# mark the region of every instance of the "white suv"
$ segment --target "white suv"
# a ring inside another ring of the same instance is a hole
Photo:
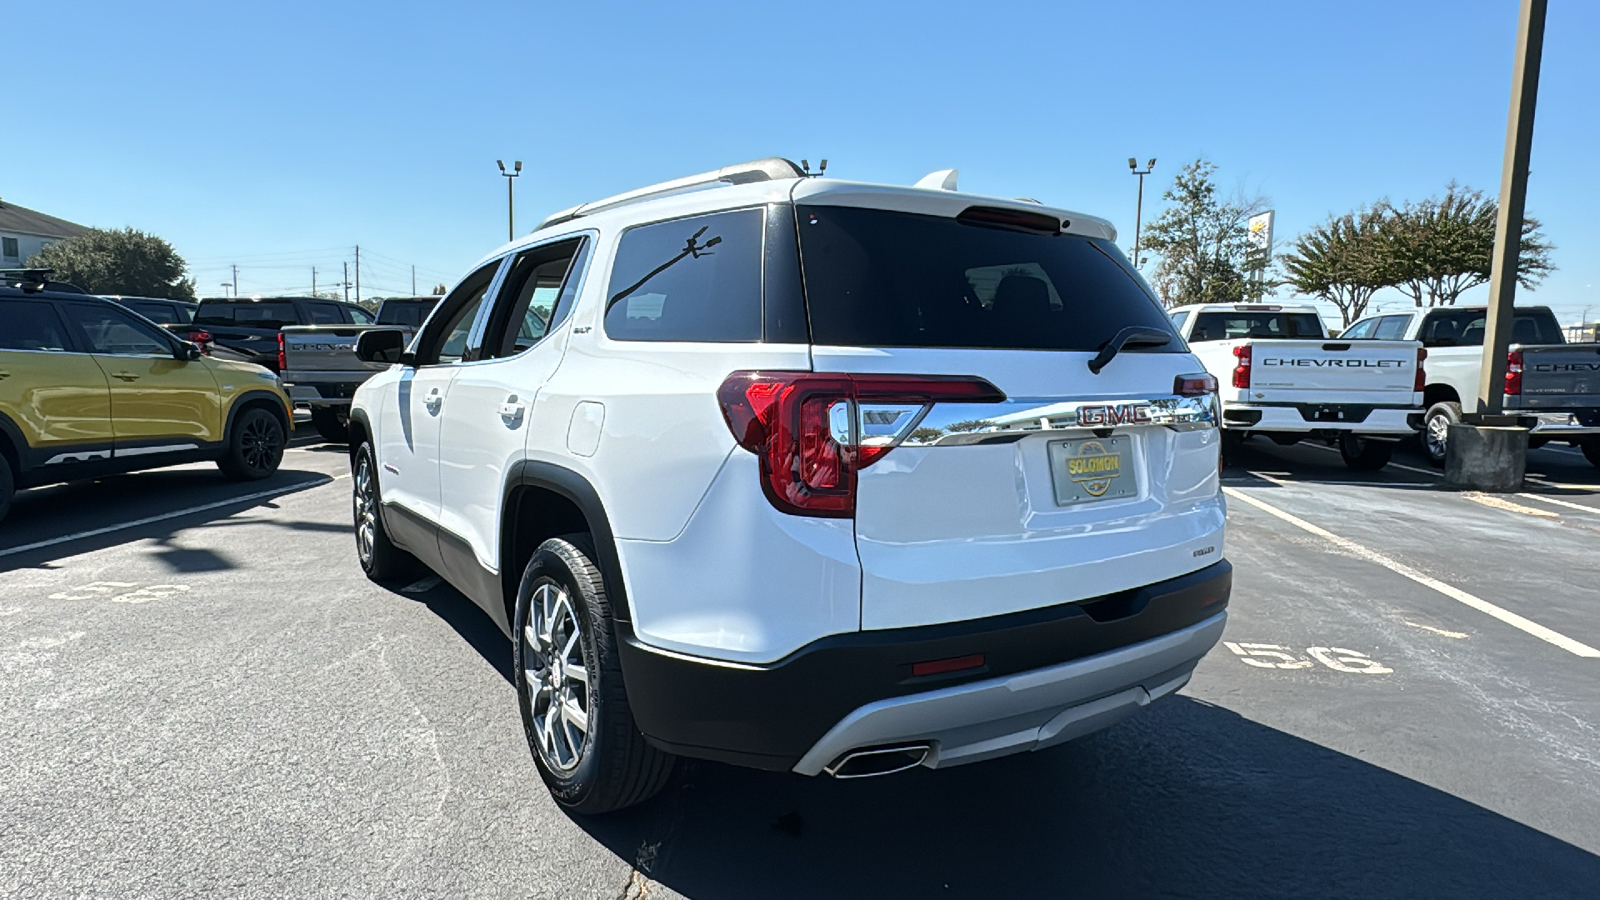
[[[395,331],[362,334],[359,356],[396,363],[357,390],[350,419],[358,558],[373,579],[396,578],[419,560],[474,600],[511,636],[526,736],[555,798],[580,813],[635,804],[661,789],[677,755],[839,778],[954,765],[1055,744],[1103,727],[1180,688],[1223,631],[1232,572],[1224,557],[1215,387],[1117,247],[1108,222],[1035,204],[959,193],[945,172],[910,188],[806,177],[789,161],[768,159],[659,185],[567,210],[489,257],[449,293],[406,349]]]

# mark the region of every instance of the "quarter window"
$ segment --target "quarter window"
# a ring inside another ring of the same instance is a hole
[[[1399,340],[1403,338],[1410,316],[1406,315],[1386,316],[1377,320],[1377,326],[1373,332],[1373,338],[1381,340]]]
[[[633,228],[622,235],[607,288],[604,327],[608,336],[615,340],[726,342],[760,341],[762,334],[762,238],[764,210],[752,209],[685,218]]]
[[[480,309],[502,261],[498,259],[475,271],[460,283],[441,303],[440,315],[430,318],[430,326],[421,338],[417,360],[419,365],[452,364],[477,358],[476,347],[470,346],[469,340]]]
[[[487,359],[512,356],[531,348],[546,335],[559,315],[565,317],[565,307],[570,307],[582,267],[587,241],[575,240],[530,249],[516,256],[507,273],[486,332],[484,343]]]
[[[327,324],[344,324],[345,320],[340,311],[339,307],[330,303],[313,303],[306,304],[310,324],[316,325]]]
[[[1344,331],[1338,336],[1342,339],[1354,340],[1370,338],[1379,321],[1378,319],[1369,319],[1357,323]]]
[[[0,330],[0,350],[49,351],[63,351],[68,349],[65,332],[54,309],[45,303],[18,301],[0,301],[0,321],[5,324]]]

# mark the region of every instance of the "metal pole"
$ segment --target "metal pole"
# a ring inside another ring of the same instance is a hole
[[[232,296],[236,298],[238,295],[238,285],[237,280],[238,266],[233,264],[232,269]]]
[[[355,255],[356,273],[355,280],[356,302],[359,305],[361,297],[361,288],[360,283],[361,277],[359,244],[355,248]]]
[[[515,175],[507,177],[508,193],[508,241],[514,240],[514,183]]]
[[[411,265],[411,284],[412,288],[411,295],[416,297],[416,269],[415,265]]]
[[[1521,0],[1517,45],[1497,219],[1483,360],[1478,391],[1478,410],[1474,419],[1485,425],[1503,413],[1504,382],[1507,368],[1507,351],[1512,325],[1534,119],[1547,0]]]
[[[1138,193],[1136,205],[1136,225],[1134,249],[1134,257],[1133,261],[1135,269],[1139,269],[1139,259],[1140,233],[1142,217],[1142,192],[1143,174],[1138,174]]]
[[[347,304],[349,300],[350,279],[349,281],[349,263],[343,263],[344,275],[343,282],[344,300]]]
[[[312,288],[311,292],[313,297],[317,295],[317,272],[316,267],[312,267]]]

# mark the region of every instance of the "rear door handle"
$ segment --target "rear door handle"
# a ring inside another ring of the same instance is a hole
[[[442,403],[443,396],[439,388],[436,387],[429,390],[424,399],[424,405],[430,413],[437,413]]]
[[[10,377],[10,373],[2,370],[0,370],[0,380]]]
[[[499,407],[499,414],[506,423],[514,427],[520,420],[526,408],[525,404],[519,401],[517,395],[512,395]]]
[[[127,372],[114,373],[114,377],[126,382],[130,382],[138,380],[140,376],[136,374]]]

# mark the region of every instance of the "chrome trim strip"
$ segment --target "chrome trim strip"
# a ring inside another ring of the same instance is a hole
[[[138,456],[199,449],[199,445],[192,443],[134,448],[115,448],[112,454],[117,457],[123,457]]]
[[[1161,426],[1178,432],[1216,428],[1220,417],[1215,396],[1185,397],[1171,395],[1147,398],[1114,397],[1064,400],[1053,398],[1012,398],[998,404],[937,404],[905,442],[905,446],[954,446],[1017,441],[1031,432],[1074,430],[1095,431]]]
[[[59,454],[46,460],[44,466],[70,462],[84,462],[110,459],[113,451],[79,451]]]

